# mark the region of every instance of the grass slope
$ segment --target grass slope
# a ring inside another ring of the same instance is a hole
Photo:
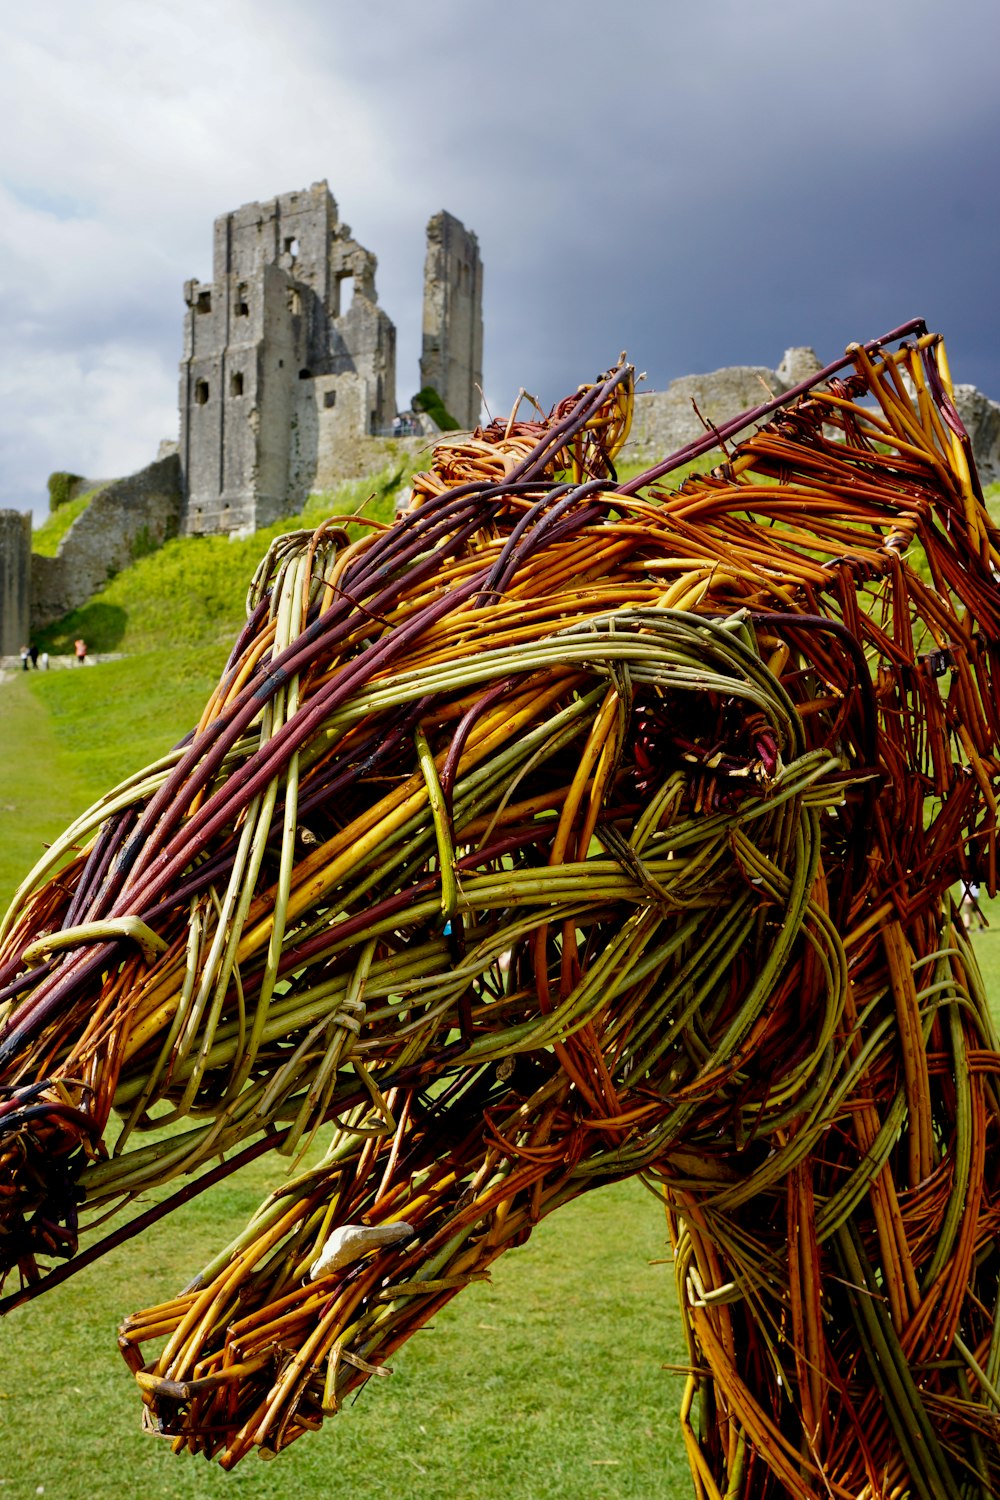
[[[303,510],[247,537],[199,536],[174,539],[114,577],[99,594],[61,620],[36,633],[39,646],[51,653],[68,654],[76,637],[82,635],[93,652],[156,652],[184,645],[206,650],[206,660],[223,652],[242,623],[247,589],[256,567],[271,541],[278,535],[301,528],[312,529],[330,516],[347,519],[354,515],[386,524],[392,520],[396,495],[413,470],[404,459],[373,477],[342,486],[334,493],[312,496]],[[365,528],[357,523],[347,526],[350,535],[359,535]]]
[[[18,674],[2,687],[4,713],[0,735],[0,776],[5,790],[0,800],[0,911],[49,840],[103,793],[174,745],[194,725],[244,620],[247,588],[260,560],[274,536],[299,527],[313,528],[329,516],[360,515],[379,522],[391,521],[398,487],[409,479],[409,469],[402,462],[375,476],[311,498],[304,511],[248,538],[200,537],[176,539],[112,579],[101,593],[35,637],[42,651],[71,655],[73,640],[82,635],[93,653],[123,652],[123,658],[89,669]],[[346,529],[354,536],[364,529],[357,522]]]
[[[32,531],[32,551],[45,557],[55,557],[58,551],[59,545],[75,520],[86,510],[97,491],[90,490],[72,500],[67,501],[51,512],[42,523]]]

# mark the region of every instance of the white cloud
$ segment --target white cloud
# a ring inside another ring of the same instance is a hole
[[[160,439],[177,435],[176,374],[169,364],[154,357],[137,358],[134,347],[108,343],[91,358],[51,352],[37,355],[25,364],[15,388],[5,377],[0,387],[0,448],[4,453],[5,482],[10,488],[15,508],[34,508],[39,519],[47,511],[46,476],[54,469],[65,469],[92,478],[107,478],[132,472],[154,459]]]

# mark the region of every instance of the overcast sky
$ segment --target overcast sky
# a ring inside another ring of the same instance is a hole
[[[841,0],[833,8],[801,0],[504,0],[422,0],[40,0],[6,13],[0,49],[0,317],[0,506],[44,509],[44,479],[56,467],[104,478],[150,462],[161,436],[176,436],[183,280],[211,275],[211,222],[218,213],[326,178],[354,235],[379,256],[378,297],[398,326],[398,402],[417,389],[425,221],[445,207],[478,233],[485,270],[485,388],[492,408],[505,411],[522,384],[549,404],[627,352],[656,388],[678,375],[734,363],[777,364],[787,345],[812,344],[823,361],[918,314],[946,335],[953,375],[1000,399],[997,280],[1000,263],[1000,3],[992,0]]]

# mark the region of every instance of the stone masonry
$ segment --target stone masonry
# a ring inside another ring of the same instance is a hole
[[[29,639],[31,572],[31,514],[6,509],[0,511],[0,656],[14,656]]]
[[[991,484],[1000,480],[1000,405],[969,384],[958,384],[954,386],[955,403],[960,417],[969,434],[978,472],[983,484]]]
[[[117,572],[129,566],[139,556],[157,549],[179,530],[182,507],[179,464],[176,454],[153,463],[138,473],[110,483],[99,490],[62,539],[56,557],[30,556],[30,607],[32,628],[42,628],[86,602]]]
[[[631,432],[623,453],[623,461],[658,461],[703,436],[709,426],[716,426],[785,392],[820,369],[820,362],[811,348],[788,349],[777,371],[764,367],[728,367],[704,374],[684,376],[674,380],[664,391],[637,393]]]
[[[253,529],[268,524],[306,498],[315,473],[321,430],[374,433],[390,428],[395,415],[395,327],[376,301],[374,256],[352,238],[324,181],[307,190],[248,205],[215,220],[212,281],[185,284],[185,335],[180,387],[180,454],[186,501],[183,529],[190,533]]]
[[[479,422],[482,395],[483,331],[482,300],[483,271],[477,237],[449,213],[441,211],[428,222],[424,286],[422,352],[420,367],[421,387],[433,386],[460,427],[473,429]]]

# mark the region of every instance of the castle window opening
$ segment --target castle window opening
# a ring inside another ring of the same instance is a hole
[[[311,371],[307,368],[302,368],[299,372],[299,380],[307,380],[312,378]]]
[[[294,288],[289,291],[288,298],[288,308],[292,316],[301,316],[302,308],[301,293]]]
[[[245,317],[249,315],[248,290],[248,286],[245,282],[238,285],[235,307],[235,315],[238,317]]]
[[[196,311],[200,314],[209,314],[211,311],[211,290],[205,290],[198,293],[196,303]]]
[[[198,405],[204,405],[208,403],[210,393],[208,380],[200,379],[195,382],[195,387],[194,392],[195,400]]]
[[[230,383],[230,394],[234,397],[241,397],[244,393],[244,377],[243,372],[238,371],[232,373]]]
[[[345,273],[337,277],[337,316],[343,316],[350,308],[352,304],[354,291],[354,278],[353,273]]]
[[[284,240],[284,247],[285,253],[289,255],[293,260],[297,257],[299,250],[299,243],[297,238],[293,237],[289,237]]]
[[[324,394],[324,407],[328,409],[336,406],[336,389],[332,390],[327,390]]]

